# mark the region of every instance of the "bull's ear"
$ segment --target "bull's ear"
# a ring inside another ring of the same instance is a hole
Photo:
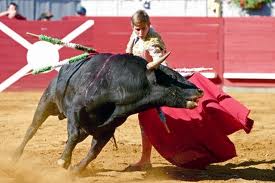
[[[146,72],[146,76],[149,82],[149,83],[154,84],[156,83],[156,75],[154,70],[147,70]]]
[[[167,52],[166,54],[161,57],[157,60],[152,62],[149,62],[146,67],[147,67],[148,71],[149,70],[153,69],[158,68],[158,67],[161,63],[165,61],[165,59],[169,56],[171,52]]]

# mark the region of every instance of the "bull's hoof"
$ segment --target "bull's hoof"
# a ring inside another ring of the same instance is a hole
[[[127,172],[138,171],[146,171],[152,169],[152,164],[150,163],[143,165],[130,165],[123,170]]]
[[[78,175],[85,169],[79,166],[75,165],[76,166],[70,166],[69,170],[72,174],[77,175]]]
[[[69,163],[62,159],[59,159],[57,162],[57,164],[63,168],[68,169],[68,168],[70,164],[71,163]]]
[[[16,163],[20,158],[23,152],[21,149],[16,149],[16,150],[13,154],[10,159],[13,163]]]

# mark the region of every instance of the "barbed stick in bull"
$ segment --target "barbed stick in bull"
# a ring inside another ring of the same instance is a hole
[[[55,69],[64,65],[70,64],[78,61],[83,60],[89,57],[91,55],[88,53],[83,53],[83,54],[72,57],[59,62],[54,65],[42,67],[38,69],[34,69],[32,72],[25,74],[27,75],[31,74],[35,75],[45,73],[47,73]]]
[[[38,35],[28,32],[26,34],[33,36],[38,38],[39,40],[48,42],[53,44],[62,45],[66,47],[72,48],[78,50],[90,53],[97,53],[96,49],[78,44],[74,43],[63,42],[63,41],[57,38],[50,37],[45,35]]]

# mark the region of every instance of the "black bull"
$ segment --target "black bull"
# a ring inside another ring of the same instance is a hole
[[[82,141],[89,135],[93,136],[90,150],[85,158],[76,165],[72,167],[73,171],[78,172],[82,171],[100,152],[113,135],[117,127],[124,123],[128,116],[151,108],[163,106],[190,108],[195,108],[197,99],[201,97],[203,92],[175,71],[167,67],[161,65],[159,68],[150,70],[146,69],[147,61],[139,57],[127,54],[98,54],[88,60],[67,65],[62,67],[58,75],[49,85],[43,94],[38,105],[31,124],[27,131],[21,144],[17,149],[14,157],[16,161],[22,154],[27,143],[33,136],[48,116],[52,115],[57,116],[61,119],[68,118],[67,129],[68,139],[63,153],[58,161],[59,165],[67,169],[71,162],[72,151],[78,143]]]

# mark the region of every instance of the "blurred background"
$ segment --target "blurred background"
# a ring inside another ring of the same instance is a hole
[[[146,9],[151,16],[190,16],[217,17],[221,16],[226,17],[253,16],[274,16],[275,14],[273,7],[275,4],[274,0],[250,0],[249,2],[257,1],[261,3],[260,7],[248,8],[243,4],[244,0],[0,0],[0,11],[4,11],[8,6],[10,2],[14,2],[18,4],[19,12],[27,18],[27,20],[36,20],[44,12],[50,12],[54,15],[53,20],[58,20],[65,16],[75,15],[76,12],[81,6],[85,8],[87,16],[130,16],[136,9]]]

